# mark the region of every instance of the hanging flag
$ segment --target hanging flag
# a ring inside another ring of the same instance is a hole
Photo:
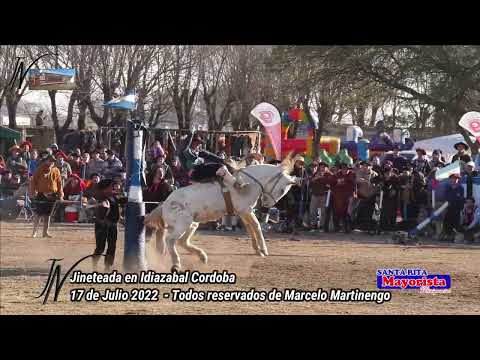
[[[251,111],[251,115],[258,119],[264,127],[272,145],[277,160],[281,160],[281,120],[280,113],[274,105],[265,102],[259,104]]]
[[[480,142],[480,113],[478,112],[469,112],[465,114],[464,114],[460,120],[459,122],[459,126],[460,126],[468,131]]]
[[[460,174],[460,161],[458,160],[453,163],[445,167],[441,168],[440,168],[436,171],[435,178],[438,181],[445,180],[443,179],[448,179],[450,175],[455,174]]]
[[[104,104],[105,108],[106,107],[117,109],[135,110],[136,106],[136,97],[135,93],[132,91],[127,94],[126,95],[115,98]]]

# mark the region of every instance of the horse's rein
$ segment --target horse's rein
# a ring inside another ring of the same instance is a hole
[[[253,180],[260,186],[261,190],[261,195],[268,195],[271,199],[275,201],[275,199],[271,193],[279,181],[282,175],[282,172],[274,176],[267,181],[267,185],[268,184],[275,179],[277,179],[276,180],[270,192],[266,192],[264,186],[253,176],[244,171],[242,170],[244,169],[240,169],[237,171],[243,174],[244,174]]]

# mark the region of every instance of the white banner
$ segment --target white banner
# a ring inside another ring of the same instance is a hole
[[[460,126],[468,131],[478,140],[480,139],[480,113],[478,112],[469,112],[462,116],[462,117],[459,122]]]
[[[263,102],[259,104],[251,111],[251,115],[258,119],[264,127],[269,137],[273,147],[277,160],[281,160],[281,119],[280,114],[276,107],[271,104]]]

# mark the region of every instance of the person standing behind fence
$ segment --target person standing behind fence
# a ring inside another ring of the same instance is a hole
[[[457,151],[457,155],[456,153],[452,158],[451,163],[454,163],[455,161],[465,159],[462,161],[467,162],[471,161],[471,159],[467,152],[469,150],[469,146],[465,143],[463,142],[459,142],[454,145],[454,147]]]
[[[39,164],[39,158],[38,160],[39,155],[37,150],[33,149],[31,152],[30,161],[29,159],[28,166],[28,176],[31,177],[36,170]]]
[[[93,174],[97,174],[101,176],[102,176],[106,168],[106,164],[104,160],[100,158],[100,151],[96,150],[95,150],[93,154],[93,158],[88,162],[87,171],[87,177],[90,178]]]
[[[442,155],[442,151],[438,149],[435,149],[432,153],[432,160],[430,160],[429,165],[430,169],[437,168],[445,165],[445,161]]]
[[[149,176],[147,180],[147,188],[144,189],[143,194],[143,201],[148,202],[145,206],[145,213],[148,214],[159,205],[158,203],[165,201],[168,196],[169,196],[173,189],[171,185],[167,182],[165,176],[166,174],[164,168],[159,167],[154,170],[154,173]],[[147,227],[146,232],[146,237],[148,241],[152,233],[152,229]]]
[[[187,170],[183,168],[181,163],[178,157],[174,157],[171,168],[173,176],[175,180],[175,186],[178,188],[186,186],[191,185],[191,182]]]
[[[68,178],[72,173],[72,170],[70,164],[66,161],[67,159],[66,155],[62,152],[58,152],[57,160],[56,165],[60,172],[62,181],[62,188],[66,182]]]
[[[475,199],[472,197],[467,197],[464,210],[462,212],[462,224],[464,228],[464,240],[467,244],[474,242],[474,236],[480,232],[480,208],[475,205]]]
[[[317,171],[313,175],[310,184],[312,192],[309,209],[309,217],[311,230],[317,228],[317,222],[319,223],[321,228],[324,225],[326,216],[326,205],[327,195],[331,185],[334,180],[334,176],[325,162],[319,162]],[[318,209],[321,209],[320,218],[318,218]]]
[[[81,177],[82,175],[82,168],[84,165],[79,154],[76,152],[72,152],[70,155],[70,159],[69,163],[71,167],[72,171],[72,173],[77,175]]]
[[[347,219],[349,204],[354,194],[355,190],[356,175],[349,167],[346,163],[341,163],[338,171],[335,176],[335,180],[332,184],[332,200],[334,215],[334,226],[337,233],[340,229],[340,224],[343,223],[344,229],[347,232]]]
[[[424,174],[428,174],[431,170],[428,159],[427,159],[425,150],[421,148],[417,148],[416,151],[417,155],[417,159],[416,159],[412,162],[413,166],[413,170]]]
[[[454,233],[454,229],[459,232],[463,230],[460,225],[460,218],[461,212],[464,206],[465,199],[464,198],[464,191],[463,186],[461,186],[459,182],[460,178],[459,174],[452,174],[449,178],[450,183],[446,191],[446,200],[448,204],[447,210],[444,219],[443,227],[444,231],[444,236],[445,241],[454,242],[455,238]]]
[[[35,203],[33,207],[34,215],[34,227],[32,237],[36,237],[40,220],[41,218],[43,221],[43,237],[53,237],[48,233],[51,213],[56,200],[63,200],[63,193],[61,177],[59,169],[54,166],[55,162],[55,158],[52,156],[48,156],[44,162],[40,165],[31,178],[30,184],[29,195],[31,199],[35,199]]]
[[[465,164],[465,172],[463,173],[463,177],[464,175],[466,179],[466,197],[472,197],[473,195],[473,178],[478,177],[479,175],[478,171],[475,170],[475,162],[471,161]]]
[[[119,175],[122,171],[123,167],[122,162],[116,157],[115,153],[111,150],[107,150],[107,156],[105,174],[104,172],[105,177],[112,178]]]
[[[383,195],[383,199],[381,215],[381,227],[383,230],[390,231],[394,230],[396,225],[396,211],[399,204],[400,184],[400,180],[398,176],[394,173],[393,166],[391,162],[387,161],[384,165],[383,174],[379,179],[382,184]]]

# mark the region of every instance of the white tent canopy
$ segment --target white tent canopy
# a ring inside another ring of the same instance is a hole
[[[426,150],[430,155],[433,150],[438,149],[442,151],[445,158],[448,163],[452,156],[456,154],[456,149],[455,151],[454,145],[459,142],[465,142],[465,137],[461,134],[453,134],[434,138],[415,142],[414,149],[418,148],[422,148]],[[472,141],[475,141],[475,138],[471,137]]]

